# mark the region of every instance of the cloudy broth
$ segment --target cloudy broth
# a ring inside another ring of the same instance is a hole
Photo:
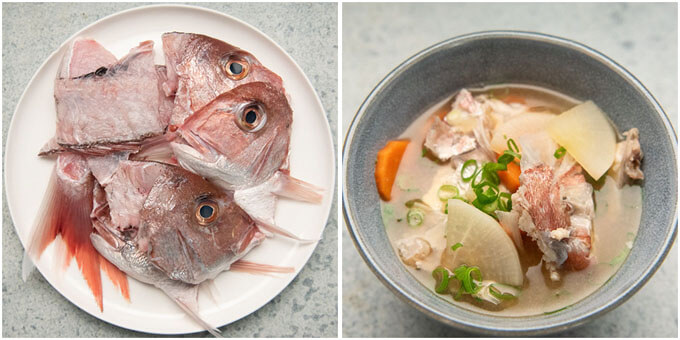
[[[625,260],[637,233],[640,219],[642,194],[639,186],[625,186],[619,188],[608,175],[605,182],[594,186],[595,216],[593,222],[593,229],[591,255],[592,261],[588,267],[579,271],[563,271],[561,281],[555,282],[551,281],[543,265],[540,252],[534,244],[524,237],[525,251],[519,254],[525,278],[520,297],[497,306],[487,302],[480,302],[468,297],[460,301],[454,300],[450,294],[438,296],[458,306],[481,313],[505,316],[526,316],[557,312],[587,297],[603,285],[619,268]],[[423,156],[423,142],[435,116],[449,112],[454,96],[432,107],[411,124],[399,138],[410,140],[400,164],[392,191],[392,199],[388,202],[381,201],[383,221],[389,238],[397,256],[396,243],[404,238],[419,237],[429,241],[433,252],[420,263],[420,270],[410,266],[405,266],[423,285],[434,292],[435,281],[431,273],[441,262],[441,256],[446,246],[445,231],[446,215],[435,210],[427,213],[422,225],[415,227],[409,226],[406,219],[408,208],[404,205],[409,200],[420,199],[435,192],[443,179],[455,171],[448,162],[441,164]],[[528,106],[544,112],[560,113],[580,103],[558,93],[535,87],[520,85],[504,85],[470,90],[475,95],[483,93],[501,96],[508,94],[522,96]]]

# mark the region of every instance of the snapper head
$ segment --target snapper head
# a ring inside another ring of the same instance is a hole
[[[231,265],[245,255],[263,240],[265,235],[259,230],[255,223],[234,201],[231,193],[222,191],[202,178],[176,167],[167,167],[163,174],[157,179],[140,213],[142,222],[137,240],[140,251],[147,253],[154,265],[166,274],[170,279],[192,284],[197,284],[216,277],[221,272],[229,269]]]
[[[231,190],[248,188],[263,183],[274,175],[279,169],[284,168],[287,161],[292,121],[292,111],[284,94],[269,83],[257,82],[240,86],[219,96],[176,128],[177,136],[171,145],[178,162],[184,168],[209,179],[224,188]],[[171,131],[176,127],[171,126]]]
[[[171,124],[180,124],[189,116],[200,109],[221,94],[241,85],[253,82],[266,82],[283,92],[282,78],[265,67],[250,53],[227,43],[204,35],[189,33],[172,32],[163,34],[162,38],[167,68],[167,79],[162,87],[167,95],[175,94],[175,106],[173,113]]]

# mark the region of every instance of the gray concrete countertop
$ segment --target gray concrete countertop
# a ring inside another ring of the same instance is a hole
[[[258,311],[221,329],[226,337],[337,337],[337,211],[336,200],[321,240],[310,260],[287,288],[280,294]],[[326,112],[336,142],[337,132],[337,4],[272,3],[262,4],[236,3],[232,4],[210,3],[194,5],[210,8],[236,17],[254,26],[269,36],[294,58],[309,78],[320,97]],[[16,105],[28,82],[41,64],[60,44],[77,31],[96,20],[122,10],[143,5],[127,3],[58,3],[50,4],[28,3],[3,4],[3,135],[7,136],[7,130]],[[73,305],[48,284],[40,274],[33,273],[27,283],[21,281],[21,262],[23,249],[15,232],[6,204],[4,204],[2,238],[3,260],[2,267],[3,337],[140,337],[149,335],[123,329],[98,320]],[[206,332],[187,336],[210,336]]]
[[[677,76],[677,4],[508,4],[353,4],[343,4],[343,103],[343,136],[362,102],[377,83],[404,60],[425,48],[448,38],[477,31],[503,29],[535,31],[560,36],[581,42],[607,55],[633,73],[654,95],[677,127]],[[343,337],[447,337],[471,335],[443,325],[412,308],[393,294],[379,282],[360,257],[345,227],[342,240],[343,268]],[[593,322],[557,335],[571,337],[678,337],[677,303],[678,277],[677,246],[674,245],[665,261],[650,281],[627,302]]]

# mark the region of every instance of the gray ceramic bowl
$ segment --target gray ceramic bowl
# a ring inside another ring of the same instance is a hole
[[[653,97],[636,78],[616,63],[600,53],[576,42],[536,33],[498,31],[471,34],[451,39],[430,47],[407,60],[384,78],[366,99],[353,121],[344,144],[343,208],[346,221],[356,246],[366,262],[381,281],[397,295],[414,307],[431,317],[447,324],[464,330],[495,335],[535,335],[564,330],[587,321],[612,309],[633,295],[651,276],[660,265],[674,241],[677,228],[677,180],[676,153],[677,137],[666,115]],[[559,313],[529,317],[507,318],[483,315],[459,308],[436,296],[407,272],[390,245],[381,219],[378,195],[373,175],[376,153],[387,141],[400,135],[425,109],[464,87],[477,87],[500,83],[521,83],[541,86],[564,93],[580,100],[591,99],[607,113],[618,128],[623,131],[636,126],[640,131],[640,141],[644,152],[643,169],[644,173],[642,217],[638,235],[628,258],[619,271],[602,287],[589,297]]]

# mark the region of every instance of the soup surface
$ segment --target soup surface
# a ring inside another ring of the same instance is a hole
[[[495,304],[466,295],[456,300],[452,294],[438,294],[433,291],[437,283],[431,273],[442,264],[442,257],[447,247],[446,233],[447,219],[447,202],[438,198],[438,190],[445,185],[452,185],[451,179],[459,169],[447,161],[440,161],[430,155],[423,145],[427,134],[436,120],[450,112],[455,95],[423,113],[399,138],[410,140],[399,165],[389,201],[381,201],[382,217],[389,238],[398,257],[400,242],[417,238],[427,241],[432,252],[415,263],[405,264],[406,268],[426,287],[442,298],[456,305],[479,313],[506,316],[525,316],[558,312],[590,295],[612,277],[625,260],[636,236],[640,220],[642,195],[640,186],[624,184],[607,174],[597,182],[586,176],[593,189],[594,216],[592,220],[591,235],[590,263],[584,270],[559,270],[559,280],[551,279],[539,249],[533,240],[522,233],[523,249],[517,249],[524,278],[518,297]],[[480,94],[492,98],[501,98],[510,104],[504,110],[517,109],[520,115],[532,112],[559,114],[579,104],[576,100],[557,93],[536,87],[521,85],[504,85],[469,90],[475,97]],[[427,207],[418,226],[407,217],[415,199]],[[512,104],[514,98],[522,103]],[[622,138],[617,131],[617,139]]]

